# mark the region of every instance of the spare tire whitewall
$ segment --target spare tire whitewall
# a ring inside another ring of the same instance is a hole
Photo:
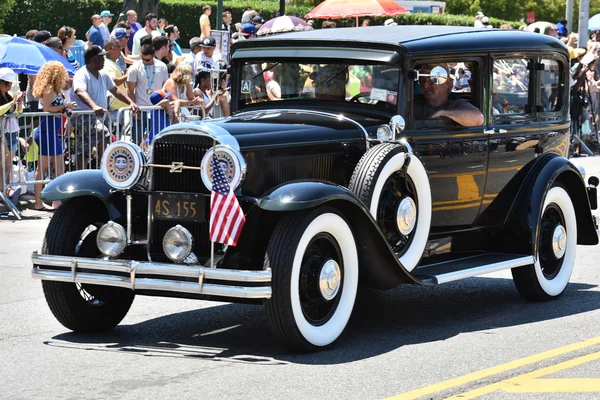
[[[325,207],[314,210],[290,214],[281,221],[274,232],[267,250],[264,266],[272,268],[273,277],[272,284],[273,294],[271,299],[265,302],[267,319],[275,335],[290,347],[297,350],[310,351],[319,350],[330,345],[336,341],[346,327],[352,312],[356,297],[359,275],[357,247],[350,226],[334,209]]]
[[[411,271],[418,265],[426,245],[429,234],[432,214],[432,199],[428,175],[421,161],[415,156],[405,152],[401,145],[390,143],[383,143],[372,148],[362,157],[353,174],[349,188],[354,193],[368,206],[371,214],[385,232],[380,212],[383,205],[382,199],[399,174],[405,181],[406,190],[401,190],[403,198],[397,198],[398,213],[402,212],[409,215],[411,210],[399,210],[409,205],[416,204],[416,221],[414,221],[414,228],[410,229],[408,235],[401,225],[397,227],[399,236],[405,236],[406,248],[401,249],[397,254],[401,263],[407,271]],[[403,203],[403,199],[411,200]],[[394,243],[389,244],[394,248]]]

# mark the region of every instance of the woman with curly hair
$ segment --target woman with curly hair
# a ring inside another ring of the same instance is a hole
[[[76,30],[72,27],[64,26],[59,29],[57,34],[58,38],[62,41],[64,55],[69,63],[76,69],[80,69],[80,64],[75,58],[70,49],[75,42],[76,38]]]
[[[51,113],[68,112],[77,105],[73,102],[65,102],[63,91],[66,85],[68,76],[65,67],[58,61],[52,61],[45,64],[38,73],[33,89],[33,95],[43,101],[43,111]],[[42,180],[49,169],[50,164],[54,164],[57,177],[63,173],[64,163],[62,144],[59,135],[63,119],[59,116],[43,116],[40,120],[40,124],[34,135],[34,139],[40,148],[40,157],[36,171],[36,180]],[[35,202],[34,209],[39,210],[55,210],[61,203],[54,201],[53,208],[48,207],[41,199],[42,185],[35,185]]]

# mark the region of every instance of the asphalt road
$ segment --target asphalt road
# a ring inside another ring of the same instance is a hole
[[[69,332],[54,319],[45,303],[40,282],[30,277],[30,253],[40,248],[49,214],[26,211],[24,221],[0,218],[0,399],[107,398],[133,399],[144,398],[212,399],[217,398],[377,399],[410,393],[401,398],[446,398],[468,393],[461,398],[510,399],[598,399],[600,395],[600,361],[600,289],[600,272],[597,247],[578,247],[576,267],[567,291],[557,302],[527,303],[515,291],[509,271],[434,287],[403,287],[388,291],[360,291],[354,314],[343,336],[333,349],[315,354],[301,355],[290,353],[276,342],[267,327],[261,307],[232,304],[144,297],[137,297],[128,315],[118,328],[106,334],[83,335]],[[600,158],[574,160],[600,176]]]

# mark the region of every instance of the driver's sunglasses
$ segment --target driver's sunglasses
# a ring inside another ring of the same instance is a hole
[[[426,83],[428,81],[436,85],[438,84],[442,84],[446,82],[446,80],[440,80],[440,78],[436,76],[420,76],[419,79],[419,83],[422,85]],[[419,74],[425,74],[429,75],[432,71],[422,70],[424,71],[419,71]]]

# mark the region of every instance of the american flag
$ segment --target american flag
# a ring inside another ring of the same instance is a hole
[[[210,222],[210,240],[214,242],[222,243],[227,245],[236,246],[243,226],[245,222],[245,216],[233,191],[230,187],[227,179],[218,161],[217,157],[213,154],[211,165],[212,170],[211,175],[212,180]]]

